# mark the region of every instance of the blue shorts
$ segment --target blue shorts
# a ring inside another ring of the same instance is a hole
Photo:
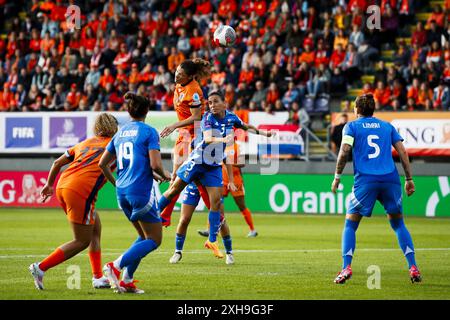
[[[195,183],[190,183],[185,189],[183,194],[182,203],[186,205],[197,206],[201,198],[200,193]]]
[[[347,213],[351,214],[355,212],[367,217],[370,217],[376,201],[377,199],[383,205],[386,213],[389,214],[393,214],[402,213],[402,194],[401,185],[393,183],[371,183],[367,184],[354,186],[352,192],[348,210]]]
[[[154,193],[152,189],[150,197],[138,196],[136,195],[118,194],[117,197],[119,208],[122,209],[125,214],[130,222],[143,221],[143,222],[156,223],[161,222],[160,213],[158,206],[158,202]]]
[[[181,165],[177,172],[178,177],[182,180],[188,184],[194,181],[199,181],[203,186],[208,187],[223,187],[222,166],[212,166],[199,163],[192,159],[188,159]]]
[[[195,183],[190,183],[184,190],[182,201],[182,204],[194,206],[196,207],[200,201],[201,197],[200,193]],[[223,204],[224,199],[225,198],[221,197],[221,203]]]

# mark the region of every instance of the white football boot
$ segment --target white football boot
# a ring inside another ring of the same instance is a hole
[[[35,287],[39,290],[44,290],[43,281],[43,276],[46,273],[39,268],[39,263],[34,263],[29,266],[29,270],[32,276],[33,276]]]

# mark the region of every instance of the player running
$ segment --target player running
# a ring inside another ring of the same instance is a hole
[[[106,146],[117,131],[118,122],[112,115],[104,113],[97,116],[94,126],[94,137],[85,140],[69,149],[52,164],[47,181],[41,192],[42,202],[54,194],[54,183],[58,174],[63,166],[70,164],[68,168],[62,173],[56,188],[56,196],[68,219],[75,239],[62,245],[40,262],[31,264],[29,269],[34,279],[35,286],[39,290],[44,290],[43,278],[46,271],[73,257],[88,247],[88,253],[93,275],[92,282],[93,288],[109,288],[110,284],[107,278],[102,273],[100,240],[101,236],[101,225],[100,218],[95,209],[95,204],[98,192],[107,181],[97,164]]]
[[[195,183],[190,183],[184,190],[183,200],[181,208],[180,220],[177,227],[175,241],[175,251],[169,262],[173,264],[178,263],[182,258],[182,253],[187,232],[187,230],[193,214],[200,200],[200,194]],[[220,209],[220,231],[225,249],[226,253],[226,264],[230,265],[234,263],[234,258],[232,250],[232,240],[229,227],[224,217],[224,208],[223,201],[222,199]],[[224,187],[230,188],[231,186],[227,183]]]
[[[342,284],[352,277],[351,264],[356,245],[355,234],[362,216],[370,217],[376,200],[379,200],[384,207],[392,228],[395,232],[401,249],[405,256],[408,264],[411,282],[421,282],[421,275],[416,264],[413,242],[409,232],[404,224],[402,212],[402,193],[399,175],[393,160],[391,151],[393,146],[398,153],[405,173],[405,191],[407,196],[411,196],[415,190],[408,156],[403,144],[403,139],[391,124],[373,117],[375,102],[372,94],[366,94],[356,98],[355,112],[357,120],[350,122],[344,126],[342,144],[337,161],[335,176],[331,189],[335,193],[339,186],[340,178],[346,164],[348,155],[353,151],[354,185],[351,200],[346,216],[345,226],[343,231],[342,242],[343,269],[334,280],[335,283]]]
[[[234,179],[234,183],[237,189],[236,191],[232,191],[227,187],[229,180],[227,171],[225,165],[223,165],[222,170],[223,177],[224,181],[223,193],[223,197],[227,197],[230,192],[234,200],[245,220],[250,230],[247,237],[256,237],[258,234],[254,226],[253,219],[250,211],[247,207],[245,201],[245,193],[244,182],[241,170],[241,168],[246,165],[238,161],[238,152],[239,146],[234,142],[233,149],[234,157],[234,161],[232,167]],[[209,235],[208,230],[198,230],[198,232],[201,236],[208,237]]]
[[[114,261],[106,264],[103,270],[118,293],[126,292],[140,294],[145,292],[135,287],[134,273],[142,260],[146,255],[154,250],[161,244],[162,236],[162,227],[153,186],[153,170],[164,180],[170,180],[170,173],[164,170],[161,158],[158,132],[144,122],[149,109],[150,102],[144,97],[127,92],[124,97],[127,102],[128,112],[132,120],[121,128],[108,145],[99,163],[101,169],[106,177],[116,188],[118,204],[137,231],[138,237],[128,250]],[[117,182],[108,166],[114,159],[117,163]],[[118,281],[123,270],[122,281]]]
[[[233,113],[226,110],[226,105],[223,94],[218,91],[214,91],[209,94],[208,103],[210,110],[203,117],[201,123],[201,140],[198,142],[186,161],[181,165],[177,172],[177,176],[169,188],[162,196],[159,201],[159,205],[160,209],[165,208],[175,196],[179,194],[186,186],[195,180],[199,180],[202,185],[206,187],[209,197],[210,206],[209,217],[209,237],[205,244],[205,247],[211,249],[216,257],[223,258],[223,254],[219,250],[217,242],[217,235],[220,225],[220,207],[222,194],[223,182],[221,165],[225,157],[225,149],[226,145],[234,142],[233,128],[241,128],[246,131],[250,129],[258,134],[267,136],[271,136],[271,132],[261,131],[250,125],[245,124]],[[235,190],[231,170],[230,175],[230,189]]]
[[[164,138],[170,135],[174,130],[178,129],[179,135],[174,148],[173,159],[173,166],[171,184],[175,181],[177,171],[180,166],[188,157],[194,136],[194,122],[201,120],[205,110],[206,104],[199,81],[209,77],[211,72],[209,62],[199,58],[189,60],[184,60],[177,68],[175,74],[175,81],[176,85],[174,95],[174,105],[179,121],[163,129],[160,135]],[[170,226],[171,217],[174,207],[179,195],[173,198],[171,202],[161,213],[162,222],[164,226]],[[209,206],[207,193],[203,186],[199,186],[200,193],[205,203]]]

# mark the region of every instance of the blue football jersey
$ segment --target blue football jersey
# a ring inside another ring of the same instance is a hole
[[[233,128],[242,128],[244,125],[243,121],[236,115],[230,111],[226,111],[225,116],[221,119],[215,117],[211,112],[207,112],[203,115],[200,126],[201,132],[199,136],[195,140],[195,147],[189,157],[197,162],[214,166],[220,166],[227,155],[225,153],[226,144],[224,143],[219,144],[215,143],[211,144],[205,144],[204,133],[208,131],[212,131],[212,137],[219,138],[232,134]]]
[[[149,150],[160,150],[159,135],[155,129],[145,123],[138,121],[132,121],[122,126],[108,145],[107,150],[111,153],[116,155],[117,161],[117,175],[116,188],[118,193],[124,194],[149,195],[152,188],[153,180],[153,174],[150,165]]]
[[[374,181],[381,182],[395,182],[399,181],[398,173],[392,157],[392,146],[399,141],[404,141],[395,128],[389,123],[373,117],[362,117],[346,124],[343,130],[343,142],[353,146],[353,163],[355,179],[355,184],[364,180],[364,182]]]

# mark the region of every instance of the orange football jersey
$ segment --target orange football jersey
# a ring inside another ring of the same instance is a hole
[[[188,118],[192,115],[190,109],[193,108],[201,108],[201,115],[205,112],[205,101],[202,90],[199,84],[196,80],[193,80],[184,86],[177,84],[175,88],[174,97],[174,105],[179,121],[184,120]],[[191,135],[192,139],[194,135],[194,124],[189,126],[185,127]]]
[[[98,165],[100,159],[107,145],[111,139],[110,137],[92,137],[74,146],[66,151],[65,156],[72,160],[69,166],[62,174],[58,182],[57,189],[61,189],[65,188],[70,189],[76,192],[85,199],[96,197],[97,193],[106,182],[106,179]]]

